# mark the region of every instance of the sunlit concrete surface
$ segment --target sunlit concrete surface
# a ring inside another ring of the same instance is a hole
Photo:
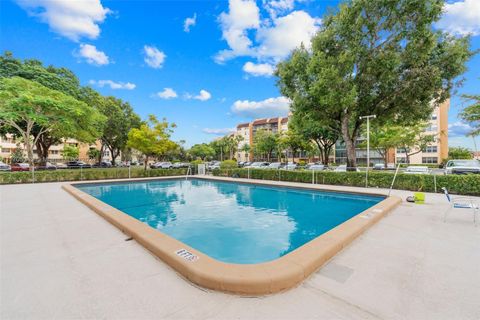
[[[9,185],[0,186],[0,261],[1,319],[345,319],[480,319],[480,224],[475,228],[470,210],[457,209],[451,212],[445,224],[442,213],[449,207],[443,195],[427,194],[425,205],[417,205],[404,202],[386,217],[368,230],[300,286],[284,293],[258,298],[248,298],[207,291],[193,286],[135,242],[126,240],[127,236],[61,189],[61,183]],[[393,194],[405,199],[409,192],[395,190]],[[357,191],[362,188],[332,188]],[[382,193],[386,190],[374,190]]]

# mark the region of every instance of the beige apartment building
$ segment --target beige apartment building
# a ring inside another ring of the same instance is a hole
[[[74,146],[79,148],[79,159],[84,161],[88,160],[88,151],[93,148],[100,149],[100,142],[98,141],[94,144],[89,144],[81,143],[74,139],[66,139],[63,143],[51,146],[49,149],[48,161],[52,163],[64,162],[66,160],[63,158],[62,151],[66,145]],[[19,148],[22,150],[24,157],[27,156],[24,144],[22,143],[20,139],[16,139],[14,135],[8,134],[4,137],[0,136],[0,158],[6,163],[11,163],[11,157],[15,150]],[[105,161],[110,161],[111,159],[109,150],[105,150],[102,159]],[[36,148],[34,146],[34,159],[38,159]]]
[[[450,104],[450,100],[448,100],[435,109],[430,118],[425,133],[435,135],[435,142],[425,149],[409,157],[411,164],[438,164],[448,157],[448,111]],[[274,118],[269,118],[257,119],[248,123],[242,123],[237,125],[235,135],[243,138],[238,144],[237,161],[255,161],[253,151],[255,133],[260,129],[268,130],[274,133],[282,133],[288,131],[288,117],[278,117]],[[335,146],[333,152],[332,159],[335,163],[340,164],[346,163],[346,151],[344,145],[339,141]],[[404,151],[400,149],[392,149],[387,156],[387,162],[392,163],[406,163]],[[367,153],[366,149],[359,148],[356,150],[357,160],[360,165],[366,165]],[[383,158],[374,150],[370,150],[370,159],[372,163],[384,163]],[[251,148],[249,153],[240,151],[245,144],[249,144]],[[301,156],[300,159],[307,160],[316,160],[314,159],[307,159]],[[416,152],[411,150],[410,153]]]

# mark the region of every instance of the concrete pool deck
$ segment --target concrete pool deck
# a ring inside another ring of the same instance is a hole
[[[404,202],[354,241],[298,287],[283,293],[259,298],[247,298],[200,289],[192,285],[134,241],[125,241],[126,236],[109,223],[61,189],[61,183],[0,185],[0,319],[119,319],[319,319],[478,319],[480,314],[480,273],[477,269],[480,264],[480,226],[474,227],[470,210],[455,210],[449,215],[447,223],[443,223],[443,212],[449,207],[443,194],[427,194],[425,205],[417,205]],[[326,186],[327,190],[362,191],[366,189]],[[394,190],[393,194],[405,199],[410,192]],[[382,194],[386,190],[368,189]]]

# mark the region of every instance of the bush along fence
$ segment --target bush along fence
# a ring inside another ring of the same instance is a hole
[[[181,176],[187,174],[187,169],[149,169],[145,170],[142,168],[121,168],[108,168],[102,169],[96,168],[94,169],[69,169],[37,171],[33,172],[0,172],[0,184],[32,183],[47,182],[76,181],[91,180],[114,179],[138,178],[149,177],[174,176]]]
[[[364,172],[342,172],[320,171],[292,171],[260,169],[217,169],[213,171],[213,175],[218,176],[255,179],[297,182],[321,184],[365,187],[366,183],[366,176]],[[443,192],[441,188],[446,187],[450,193],[457,194],[480,196],[480,175],[433,175],[407,174],[399,173],[392,188],[396,189],[429,192]],[[369,172],[368,177],[368,187],[377,188],[390,188],[394,175],[391,173]]]

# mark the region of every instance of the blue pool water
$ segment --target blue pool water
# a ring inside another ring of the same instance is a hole
[[[121,183],[77,185],[79,189],[141,221],[158,230],[218,260],[231,263],[250,264],[273,260],[290,252],[370,207],[381,201],[383,197],[306,190],[194,179],[187,180],[181,179]]]

